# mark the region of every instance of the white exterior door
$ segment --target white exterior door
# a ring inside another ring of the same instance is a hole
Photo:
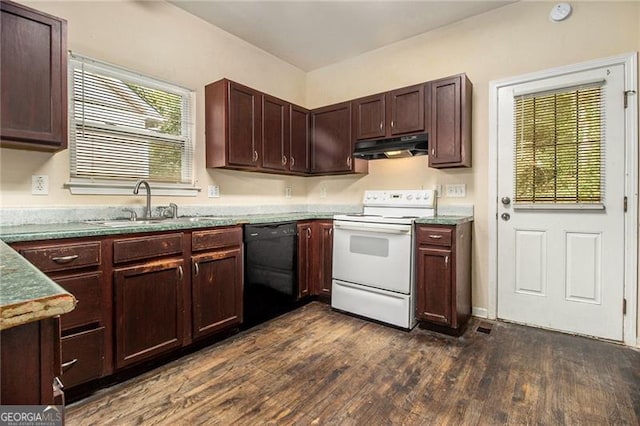
[[[506,320],[553,329],[616,340],[623,340],[623,318],[625,224],[623,204],[625,185],[624,68],[622,64],[499,88],[498,95],[498,196],[497,317]],[[576,128],[577,142],[573,152],[577,163],[591,161],[600,166],[583,171],[579,166],[558,165],[558,161],[566,163],[569,156],[559,136],[549,138],[547,147],[532,148],[527,155],[526,147],[532,131],[523,130],[525,126],[532,126],[531,113],[535,108],[521,100],[565,93],[585,87],[600,87],[599,96],[600,109],[591,122],[579,121],[584,111],[569,113],[564,104],[565,112],[555,115],[556,134],[566,131],[568,125]],[[583,140],[594,139],[594,129],[598,129],[601,139],[595,151],[579,147]],[[566,185],[575,176],[576,198],[573,202]],[[579,197],[582,192],[592,191],[595,195],[586,201]],[[592,128],[583,132],[580,126]]]

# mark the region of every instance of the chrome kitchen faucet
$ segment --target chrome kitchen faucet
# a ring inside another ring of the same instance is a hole
[[[140,186],[144,184],[146,191],[146,204],[145,213],[144,217],[147,219],[151,219],[151,191],[149,183],[145,180],[140,179],[136,184],[133,190],[133,195],[138,195]]]

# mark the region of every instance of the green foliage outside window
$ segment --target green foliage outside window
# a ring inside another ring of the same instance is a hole
[[[555,93],[516,97],[514,110],[515,116],[515,201],[522,203],[599,203],[602,199],[602,171],[604,117],[601,105],[602,86],[582,88]]]

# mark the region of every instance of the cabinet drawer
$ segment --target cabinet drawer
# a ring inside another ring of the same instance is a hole
[[[58,278],[54,280],[66,290],[75,296],[78,302],[74,310],[61,316],[61,324],[63,331],[72,328],[93,323],[98,323],[102,322],[102,308],[101,304],[103,297],[102,272],[82,274],[66,277]]]
[[[221,248],[242,245],[242,230],[239,226],[232,228],[228,228],[200,231],[194,231],[192,234],[192,251],[198,251]]]
[[[100,242],[92,242],[39,247],[20,249],[20,253],[28,260],[39,269],[44,272],[51,272],[81,268],[93,266],[99,266],[101,262],[101,247]]]
[[[183,233],[174,234],[151,236],[114,240],[113,245],[113,260],[115,264],[169,255],[182,254],[183,250],[182,241],[183,243]]]
[[[105,327],[72,335],[62,338],[62,380],[64,385],[69,387],[92,380],[97,378],[102,377],[104,369],[104,337]]]
[[[418,226],[417,233],[418,243],[424,245],[430,245],[451,246],[452,242],[452,234],[453,230],[449,228],[439,227],[432,227]]]

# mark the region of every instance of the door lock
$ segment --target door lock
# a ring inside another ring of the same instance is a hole
[[[501,216],[501,218],[505,221],[511,220],[510,219],[510,214],[508,213],[503,213]]]
[[[505,196],[506,197],[502,197],[501,201],[503,205],[509,205],[511,203],[511,199],[510,198]]]

